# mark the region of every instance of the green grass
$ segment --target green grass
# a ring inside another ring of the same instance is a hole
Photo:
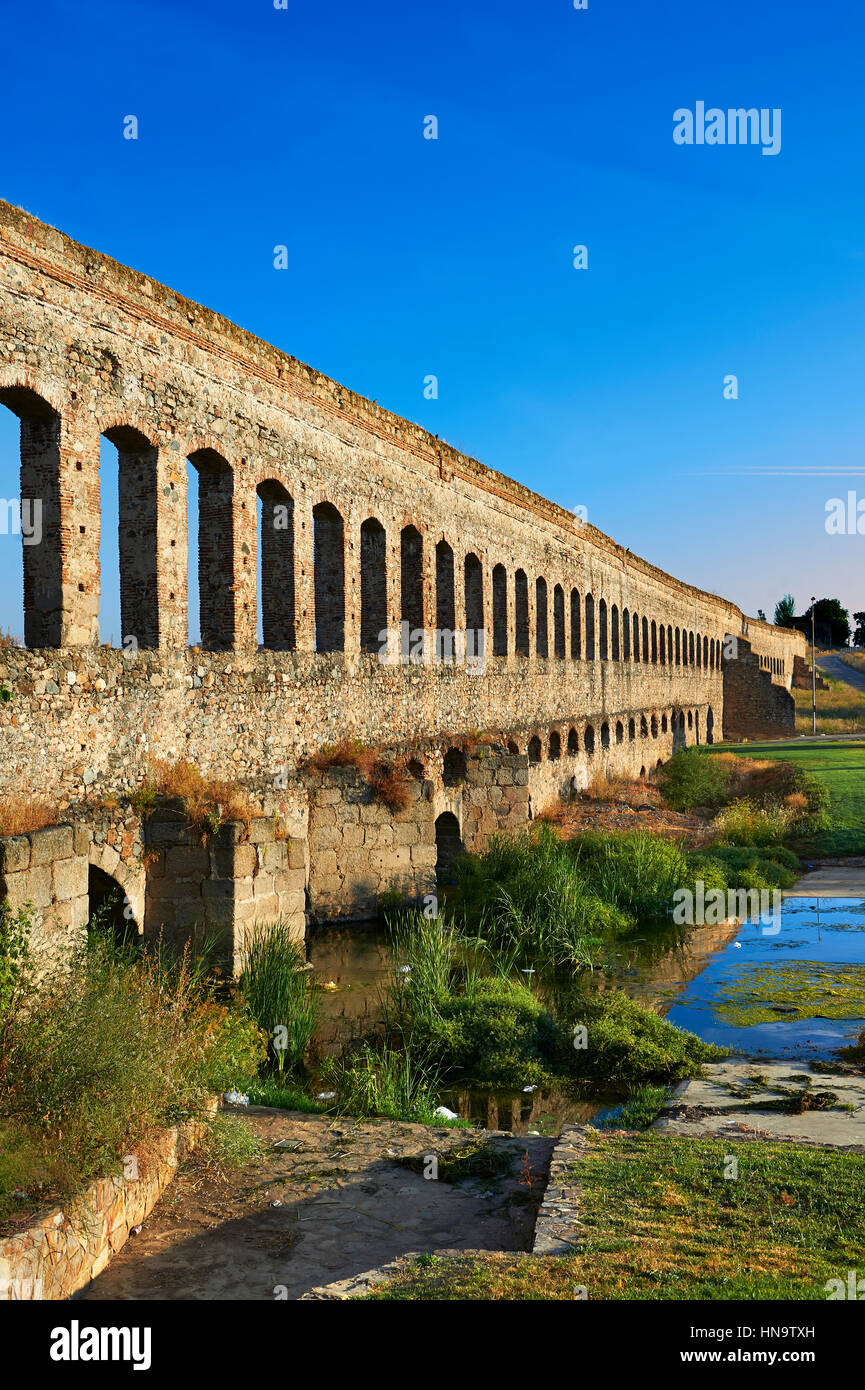
[[[304,1090],[281,1079],[278,1075],[271,1074],[262,1078],[258,1078],[246,1088],[250,1104],[265,1106],[312,1114],[323,1113],[324,1107],[309,1096]]]
[[[860,1196],[865,1177],[865,1156],[776,1143],[684,1139],[653,1134],[625,1135],[599,1132],[589,1136],[585,1157],[565,1186],[579,1184],[580,1245],[571,1256],[547,1257],[505,1254],[429,1258],[419,1261],[368,1297],[377,1300],[575,1300],[582,1288],[589,1300],[826,1300],[826,1281],[865,1269],[865,1207]],[[731,1153],[738,1161],[738,1177],[725,1177]]]
[[[823,784],[828,792],[830,824],[827,828],[804,834],[801,839],[791,841],[799,853],[828,856],[865,855],[865,744],[827,741],[816,743],[776,743],[737,745],[725,748],[717,748],[717,752],[734,751],[737,756],[788,761]]]
[[[306,963],[305,948],[295,938],[287,921],[281,919],[273,924],[251,926],[241,955],[242,971],[238,986],[238,993],[259,1025],[270,1035],[270,1049],[281,1076],[285,1068],[292,1072],[302,1065],[306,1051],[318,1025],[320,1013],[320,992],[310,972],[304,969]]]

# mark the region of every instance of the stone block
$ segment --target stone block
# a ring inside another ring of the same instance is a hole
[[[89,891],[89,868],[88,859],[81,857],[73,857],[68,859],[55,861],[52,868],[54,897],[60,901],[66,901],[87,895]]]
[[[0,875],[9,874],[25,870],[30,867],[31,842],[29,837],[25,835],[3,837],[0,841]]]
[[[71,825],[59,825],[32,832],[30,867],[49,865],[56,860],[71,857],[74,851],[74,832]]]

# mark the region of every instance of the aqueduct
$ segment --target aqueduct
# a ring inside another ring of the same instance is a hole
[[[0,680],[13,697],[0,707],[0,793],[50,791],[71,818],[138,785],[148,758],[182,759],[261,791],[263,810],[282,805],[298,844],[307,910],[324,911],[395,880],[419,884],[436,864],[435,820],[454,817],[465,843],[477,844],[497,826],[512,826],[599,765],[638,776],[684,743],[786,734],[794,726],[790,684],[808,651],[802,634],[748,618],[732,602],[681,583],[562,509],[152,280],[80,245],[9,204],[0,203],[0,402],[21,420],[20,504],[41,509],[41,538],[23,547],[24,646],[0,650]],[[419,813],[363,819],[348,787],[319,801],[297,772],[304,756],[346,738],[416,756]],[[116,448],[122,644],[100,646],[100,440]],[[198,615],[188,613],[188,488],[197,483]],[[466,754],[457,776],[450,761],[480,735],[489,735],[501,775]],[[18,483],[7,468],[3,485],[11,496]],[[201,641],[189,645],[190,617]]]

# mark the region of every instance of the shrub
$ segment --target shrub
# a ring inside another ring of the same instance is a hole
[[[470,1078],[478,1084],[514,1087],[548,1082],[556,1064],[559,1047],[558,1030],[552,1017],[526,987],[492,978],[479,981],[471,997],[452,995],[440,998],[436,1011],[414,1020],[411,1033],[411,1045],[444,1069]]]
[[[723,758],[712,756],[695,746],[675,753],[671,759],[658,770],[656,777],[668,806],[678,811],[685,812],[700,807],[713,807],[723,804],[730,777],[730,771]]]
[[[357,1116],[380,1116],[412,1122],[431,1124],[438,1123],[434,1112],[437,1106],[436,1090],[438,1077],[431,1067],[419,1063],[411,1050],[397,1051],[384,1046],[377,1049],[365,1043],[358,1051],[343,1058],[326,1057],[320,1072],[320,1081],[324,1090],[335,1090],[334,1108],[340,1112]]]
[[[633,918],[668,914],[673,893],[685,881],[687,874],[687,857],[678,845],[661,837],[641,832],[619,833],[590,832],[575,838],[568,846],[575,858],[582,877],[598,897],[613,904]]]
[[[746,797],[735,801],[718,814],[713,823],[714,830],[722,841],[735,845],[746,845],[763,846],[781,842],[789,832],[794,816],[787,807],[762,807]]]
[[[572,1022],[586,1027],[587,1046],[571,1046],[571,1065],[576,1076],[610,1088],[676,1081],[697,1075],[703,1063],[725,1057],[725,1050],[703,1042],[696,1035],[675,1026],[619,991],[605,991],[601,993],[581,996]]]

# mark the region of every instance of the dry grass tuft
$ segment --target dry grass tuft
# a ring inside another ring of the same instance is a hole
[[[225,779],[204,776],[195,765],[183,759],[173,762],[160,759],[151,759],[143,782],[130,799],[133,806],[142,814],[148,815],[158,797],[181,800],[191,823],[199,828],[203,834],[214,834],[225,821],[242,821],[248,833],[254,810],[246,793],[237,784]]]
[[[351,767],[357,770],[367,781],[376,799],[393,811],[402,811],[409,805],[411,798],[407,756],[391,761],[356,740],[345,739],[334,745],[325,744],[303,764],[307,771],[322,773],[336,767]]]
[[[5,793],[0,804],[0,836],[19,835],[38,830],[57,823],[59,814],[57,806],[52,802],[28,795],[15,793]]]

